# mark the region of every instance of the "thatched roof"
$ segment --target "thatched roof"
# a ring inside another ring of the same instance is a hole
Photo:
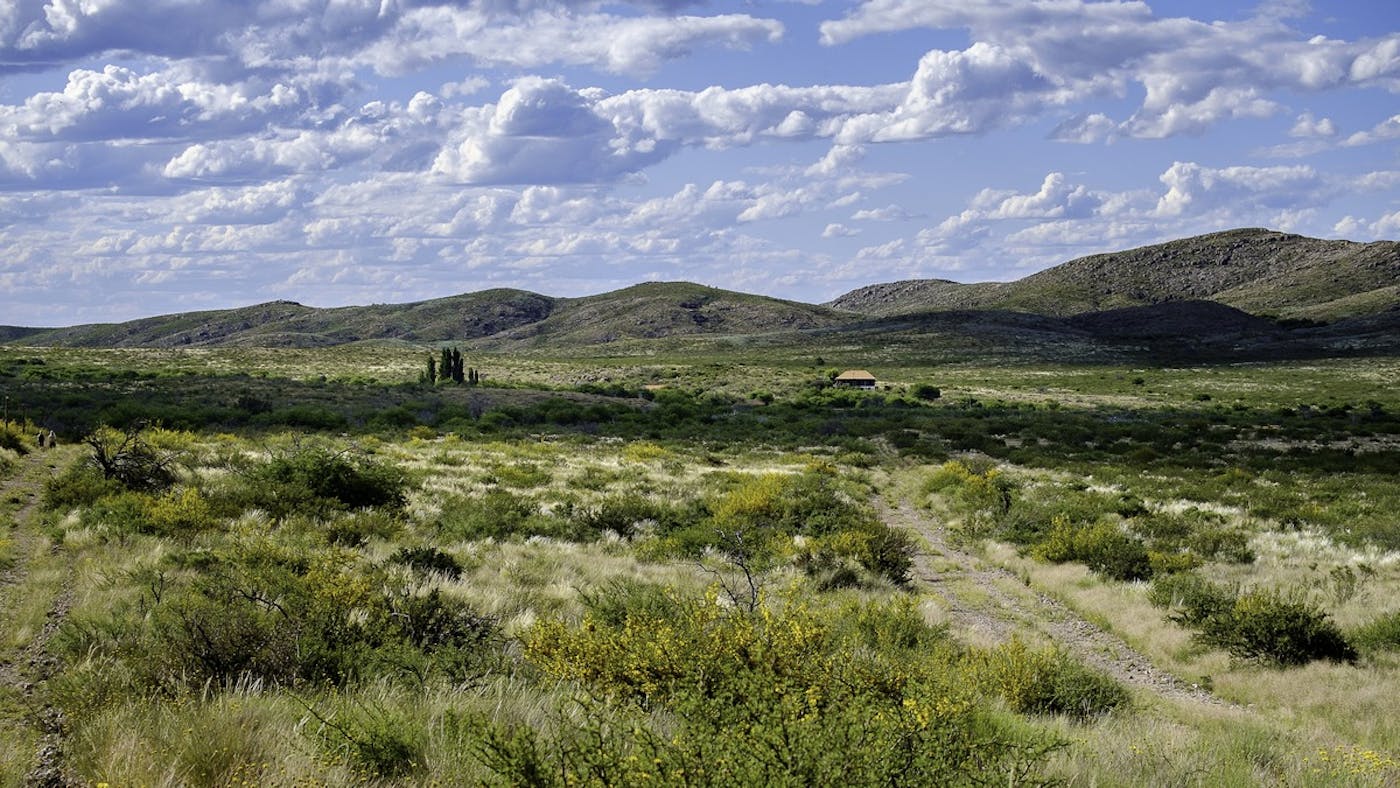
[[[876,380],[875,376],[870,372],[863,370],[848,370],[839,374],[834,380],[838,381],[869,380]]]

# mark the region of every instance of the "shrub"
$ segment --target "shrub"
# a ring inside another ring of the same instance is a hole
[[[945,463],[929,477],[922,488],[925,495],[940,493],[947,499],[953,511],[963,516],[962,530],[970,536],[988,536],[1013,507],[1015,484],[994,467],[978,473],[962,461],[950,461]]]
[[[1148,559],[1153,577],[1170,574],[1188,572],[1197,568],[1203,563],[1201,558],[1188,550],[1184,551],[1168,551],[1148,550]]]
[[[323,684],[340,685],[377,676],[411,677],[421,683],[434,674],[459,682],[480,674],[494,664],[497,643],[495,619],[481,615],[461,600],[390,579],[377,567],[361,563],[354,553],[336,548],[317,548],[269,535],[247,537],[227,549],[196,554],[199,572],[190,580],[161,593],[139,625],[148,628],[149,646],[133,658],[143,660],[143,668],[153,685],[223,683],[249,678],[275,685]]]
[[[254,421],[260,424],[283,425],[311,430],[328,431],[340,430],[348,425],[348,420],[344,415],[324,406],[309,404],[300,404],[278,408],[255,416]]]
[[[793,537],[802,537],[808,545],[794,556],[809,575],[822,576],[829,587],[857,584],[858,580],[851,576],[849,562],[896,583],[905,583],[916,547],[909,537],[881,522],[868,505],[854,499],[851,489],[828,467],[818,466],[796,475],[768,474],[744,479],[712,503],[708,521],[680,529],[669,527],[659,529],[685,554],[697,556],[710,547],[741,560],[748,568],[763,567],[784,556],[793,556]]]
[[[360,547],[373,538],[384,540],[390,540],[403,530],[404,524],[397,513],[387,511],[366,509],[342,514],[334,514],[324,523],[323,532],[328,543],[348,547]]]
[[[21,434],[22,426],[6,423],[0,426],[0,449],[7,449],[20,456],[26,455],[31,449],[26,436]]]
[[[1018,783],[1029,779],[1055,741],[1036,734],[1014,718],[983,708],[946,649],[909,650],[909,659],[894,659],[859,648],[860,627],[835,632],[828,623],[843,617],[821,614],[791,596],[779,605],[749,613],[721,606],[713,590],[704,600],[678,599],[667,610],[638,609],[610,624],[590,616],[576,628],[554,620],[538,623],[524,638],[524,657],[550,678],[577,681],[588,690],[582,713],[561,721],[553,742],[522,727],[497,726],[487,733],[482,761],[508,782],[546,781],[630,784],[651,780],[709,785],[789,784],[798,785],[948,784]],[[920,636],[874,623],[871,642],[880,643],[885,633],[898,642],[920,641]],[[668,712],[664,730],[656,730],[657,711]],[[911,625],[909,617],[894,612],[892,617]]]
[[[919,384],[913,390],[913,395],[920,400],[931,401],[941,398],[941,390],[937,387],[930,384]]]
[[[544,486],[551,481],[551,474],[534,463],[514,463],[497,465],[491,468],[491,473],[498,483],[504,486],[522,489],[530,489]]]
[[[850,556],[869,572],[901,585],[909,581],[909,573],[917,547],[910,536],[881,522],[872,522],[861,527],[839,532],[828,539],[838,555]]]
[[[1149,589],[1148,598],[1155,606],[1171,609],[1170,619],[1191,627],[1203,627],[1206,622],[1227,617],[1234,601],[1234,594],[1227,588],[1214,584],[1195,574],[1183,573],[1156,578]]]
[[[1237,658],[1283,666],[1300,665],[1314,660],[1353,661],[1356,657],[1355,650],[1328,615],[1297,592],[1287,593],[1269,589],[1242,590],[1216,585],[1194,574],[1179,574],[1158,578],[1148,596],[1153,603],[1170,610],[1169,619],[1195,630],[1198,641],[1209,646],[1224,649]]]
[[[682,602],[675,594],[665,587],[628,577],[617,577],[594,589],[581,591],[580,597],[586,611],[591,618],[611,627],[620,626],[630,618],[640,620],[663,620],[671,618],[681,612]]]
[[[445,502],[435,525],[438,532],[447,537],[466,540],[487,539],[504,539],[526,531],[526,521],[539,514],[539,504],[531,497],[493,488],[480,496],[456,496]]]
[[[876,605],[852,603],[842,609],[832,619],[834,627],[847,627],[859,644],[878,653],[929,654],[945,644],[946,626],[932,627],[924,620],[914,597],[900,596]]]
[[[274,458],[247,473],[247,491],[251,504],[281,518],[293,513],[315,514],[370,507],[403,508],[409,483],[407,476],[395,466],[363,456],[353,456],[346,452],[333,452],[324,448],[310,448]]]
[[[65,511],[84,506],[90,506],[101,498],[121,492],[122,488],[118,482],[104,477],[95,465],[84,461],[80,461],[71,465],[60,474],[47,480],[44,485],[43,502],[45,507],[52,510]]]
[[[1078,556],[1090,569],[1106,577],[1120,581],[1132,581],[1149,579],[1153,572],[1146,547],[1141,541],[1122,531],[1116,524],[1109,522],[1100,522],[1080,532],[1076,545]]]
[[[1250,564],[1255,560],[1255,554],[1249,546],[1249,535],[1241,530],[1218,526],[1207,526],[1196,531],[1187,541],[1191,549],[1206,559],[1238,564]]]
[[[1084,562],[1091,570],[1114,580],[1127,581],[1147,579],[1152,576],[1152,566],[1146,546],[1139,540],[1123,531],[1114,523],[1105,521],[1088,526],[1077,526],[1061,515],[1053,518],[1051,530],[1044,539],[1033,547],[1033,554],[1044,560],[1060,563],[1072,561]]]
[[[664,507],[639,494],[631,493],[605,497],[595,505],[574,510],[573,522],[581,537],[596,538],[607,532],[613,532],[623,537],[634,536],[641,525],[649,521],[655,523],[665,518]]]
[[[1359,647],[1368,651],[1400,651],[1400,609],[1380,616],[1355,630],[1350,639]]]
[[[326,717],[314,709],[310,709],[321,725],[312,729],[324,748],[365,769],[367,778],[399,778],[419,773],[426,768],[427,733],[418,721],[399,711],[379,706],[357,705],[342,708],[342,713]]]
[[[1300,595],[1264,589],[1245,592],[1235,600],[1232,630],[1218,637],[1208,632],[1206,636],[1238,657],[1271,662],[1281,665],[1298,665],[1317,659],[1336,661],[1354,661],[1357,653],[1327,615]]]
[[[1130,699],[1127,690],[1110,678],[1083,665],[1067,654],[1051,648],[1031,649],[1018,639],[1014,639],[994,648],[971,652],[964,660],[973,678],[985,692],[1003,699],[1011,709],[1020,713],[1061,714],[1083,720],[1127,705]]]
[[[421,573],[438,573],[452,580],[459,578],[464,568],[455,557],[434,547],[402,547],[390,558],[391,562],[409,567]]]

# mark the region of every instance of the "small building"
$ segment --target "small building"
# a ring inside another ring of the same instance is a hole
[[[876,388],[877,380],[870,372],[863,370],[848,370],[837,375],[832,384],[839,387],[870,389]]]

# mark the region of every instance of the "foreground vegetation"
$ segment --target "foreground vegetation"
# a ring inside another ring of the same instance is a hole
[[[14,414],[31,420],[0,438],[7,510],[4,681],[6,783],[24,782],[44,741],[57,747],[62,771],[83,781],[117,784],[576,783],[747,784],[1391,784],[1400,779],[1400,726],[1391,709],[1400,681],[1400,398],[1393,359],[1181,370],[1104,367],[902,367],[875,393],[830,389],[830,360],[791,356],[562,360],[472,356],[482,386],[423,383],[424,350],[370,346],[327,351],[91,351],[0,349],[0,376]],[[1003,618],[955,561],[1005,567],[997,593],[1052,596],[1215,701],[1168,692],[1083,662],[1046,626]],[[905,500],[946,532],[950,546],[937,555],[886,515]],[[960,626],[977,602],[997,632]],[[57,450],[34,445],[40,427],[61,433]]]

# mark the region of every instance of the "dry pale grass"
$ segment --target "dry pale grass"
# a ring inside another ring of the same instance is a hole
[[[1398,773],[1384,766],[1355,768],[1318,760],[1319,752],[1361,753],[1370,751],[1334,745],[1247,710],[1189,704],[1168,706],[1150,715],[1141,712],[1117,715],[1080,727],[1061,722],[1063,734],[1073,745],[1052,759],[1048,774],[1069,786],[1174,788],[1178,786],[1392,786]]]
[[[588,544],[577,544],[537,538],[521,543],[478,542],[444,546],[447,551],[463,559],[468,568],[457,581],[440,580],[444,591],[469,601],[475,608],[502,621],[508,634],[515,634],[543,615],[578,619],[583,613],[579,595],[596,589],[619,577],[683,589],[702,588],[710,579],[694,564],[679,562],[656,563],[639,560],[624,543],[604,541]]]
[[[1259,709],[1290,728],[1303,731],[1326,746],[1341,744],[1363,746],[1400,756],[1400,716],[1396,712],[1400,689],[1400,670],[1393,664],[1366,662],[1352,665],[1323,662],[1314,662],[1301,667],[1284,670],[1265,667],[1239,665],[1216,676],[1216,687],[1223,694]]]
[[[1203,710],[1178,709],[1185,727],[1175,725],[1142,738],[1153,747],[1136,742],[1123,751],[1125,733],[1112,729],[1088,740],[1092,766],[1073,773],[1072,785],[1190,785],[1237,784],[1388,785],[1400,781],[1400,771],[1368,767],[1400,752],[1400,718],[1395,715],[1395,698],[1400,697],[1400,667],[1391,660],[1368,660],[1355,665],[1315,662],[1299,668],[1281,669],[1241,663],[1218,651],[1203,650],[1193,642],[1189,632],[1165,619],[1164,612],[1147,602],[1145,584],[1105,583],[1080,565],[1047,565],[1018,555],[1007,545],[991,545],[987,556],[1030,579],[1032,587],[1062,600],[1090,619],[1100,622],[1162,667],[1190,682],[1208,685],[1221,697],[1239,705],[1249,724],[1214,726]],[[1253,773],[1238,772],[1236,762],[1253,733],[1271,729],[1287,745],[1286,754],[1256,764]],[[1339,747],[1362,773],[1342,774],[1301,758],[1322,751],[1336,753]],[[1268,567],[1255,568],[1254,580],[1282,581],[1291,569]],[[1213,757],[1221,762],[1202,776],[1191,763],[1209,763]],[[1161,762],[1160,770],[1137,763],[1148,756]],[[1243,578],[1252,576],[1247,566],[1230,570]],[[1178,728],[1179,745],[1167,733]],[[1127,723],[1124,731],[1148,722]],[[1362,755],[1379,752],[1380,761]],[[1205,734],[1218,727],[1217,738]]]

